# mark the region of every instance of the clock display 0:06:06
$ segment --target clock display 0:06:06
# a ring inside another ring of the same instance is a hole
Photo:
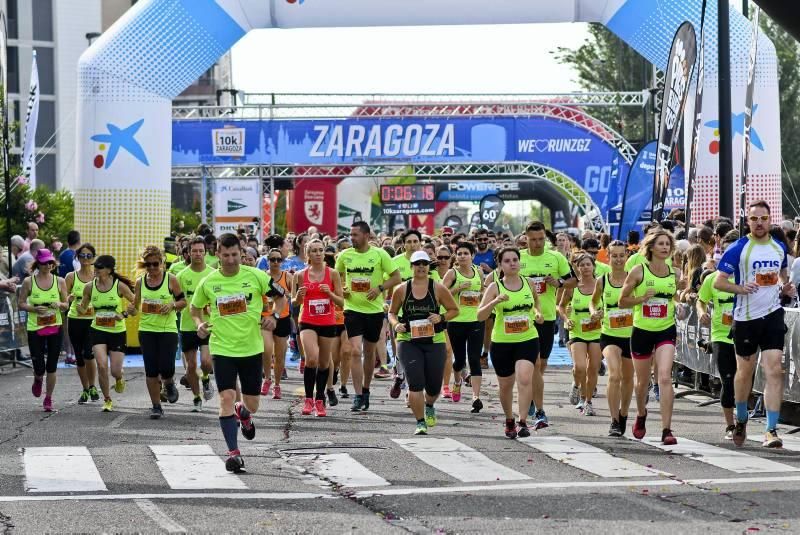
[[[410,184],[408,185],[381,185],[380,192],[382,202],[403,202],[426,201],[434,201],[435,197],[434,184]]]

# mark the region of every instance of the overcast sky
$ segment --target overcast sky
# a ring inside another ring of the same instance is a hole
[[[322,29],[260,30],[248,33],[233,49],[234,87],[249,92],[285,92],[335,93],[358,92],[408,93],[535,93],[579,91],[573,70],[557,63],[550,53],[560,46],[574,48],[580,45],[588,35],[586,23],[492,26],[459,26]]]

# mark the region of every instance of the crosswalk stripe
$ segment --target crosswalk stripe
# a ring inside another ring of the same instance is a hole
[[[346,453],[329,454],[292,455],[291,464],[304,469],[313,474],[347,488],[387,486],[391,484],[358,462]]]
[[[228,473],[221,458],[217,456],[209,445],[151,445],[150,449],[155,455],[157,465],[162,475],[172,489],[181,490],[224,489],[232,489],[243,490],[248,488],[235,474]]]
[[[665,446],[656,438],[645,438],[641,442],[676,455],[681,455],[694,460],[740,474],[751,473],[798,472],[800,468],[780,463],[745,453],[715,446],[680,437],[677,437],[678,443],[672,446]]]
[[[671,474],[654,469],[639,465],[626,459],[616,457],[598,448],[567,437],[557,436],[519,438],[519,441],[545,454],[552,459],[596,475],[607,478],[662,476],[670,477]]]
[[[396,443],[425,463],[463,482],[500,481],[525,480],[532,478],[524,474],[517,472],[497,463],[475,450],[455,440],[447,438],[426,438],[422,439],[391,439]]]
[[[23,460],[25,475],[25,492],[39,493],[84,492],[108,491],[89,452],[86,447],[34,447],[23,449]]]

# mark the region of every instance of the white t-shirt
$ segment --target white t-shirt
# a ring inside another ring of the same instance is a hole
[[[781,271],[787,268],[788,256],[785,245],[771,238],[768,242],[761,244],[755,242],[748,235],[738,241],[727,249],[720,262],[718,268],[722,272],[734,275],[736,284],[742,285],[748,282],[756,282],[759,286],[758,291],[752,294],[735,296],[734,317],[735,321],[747,321],[761,318],[780,308],[780,295],[782,284],[780,277]]]

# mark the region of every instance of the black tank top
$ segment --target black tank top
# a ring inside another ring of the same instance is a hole
[[[413,294],[412,287],[412,280],[406,281],[406,294],[401,309],[401,319],[405,323],[406,327],[410,331],[409,323],[412,321],[426,319],[433,313],[439,313],[440,308],[435,296],[434,285],[434,280],[428,280],[428,289],[424,298],[420,299],[416,299]],[[444,322],[440,321],[439,323],[434,324],[434,332],[437,333],[444,331]],[[413,340],[422,343],[433,343],[433,337],[427,338],[417,338]]]

